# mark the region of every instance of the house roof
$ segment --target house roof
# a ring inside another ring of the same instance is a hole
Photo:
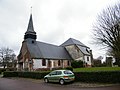
[[[75,45],[75,44],[78,45],[86,47],[88,47],[84,45],[84,44],[77,40],[72,38],[70,38],[62,44],[59,46],[64,46]]]
[[[87,47],[85,47],[77,45],[77,46],[81,51],[82,53],[86,55],[90,55],[90,52]]]
[[[64,47],[54,45],[41,42],[37,41],[36,40],[34,44],[32,43],[27,43],[28,48],[30,52],[32,58],[41,58],[42,60],[42,58],[55,60],[55,59],[59,60],[58,59],[64,60],[68,60],[72,59],[70,55],[68,53]]]
[[[69,38],[69,39],[59,46],[64,46],[75,45],[80,49],[82,53],[86,55],[90,55],[88,48],[89,50],[89,47],[88,47],[81,42],[75,39],[71,38]]]

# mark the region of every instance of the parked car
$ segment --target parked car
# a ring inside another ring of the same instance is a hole
[[[47,75],[45,77],[44,75],[44,80],[46,83],[51,82],[58,82],[62,85],[68,82],[71,82],[75,80],[75,77],[73,72],[69,70],[55,70],[51,72]]]

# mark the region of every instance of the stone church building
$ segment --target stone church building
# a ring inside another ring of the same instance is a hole
[[[71,66],[71,61],[76,60],[82,60],[84,62],[84,66],[89,67],[92,65],[92,52],[89,47],[88,47],[79,41],[75,39],[71,38],[70,38],[62,44],[59,46],[54,45],[43,42],[38,41],[36,40],[37,38],[36,32],[34,30],[32,16],[32,14],[31,13],[30,17],[27,30],[25,33],[24,38],[18,57],[18,69],[20,70],[24,70],[26,69],[30,71],[41,69],[47,69],[62,68],[66,67]]]

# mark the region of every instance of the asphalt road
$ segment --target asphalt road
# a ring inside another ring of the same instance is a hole
[[[75,85],[75,88],[72,84],[62,85],[50,83],[45,83],[42,81],[37,80],[33,81],[34,80],[19,79],[2,78],[0,78],[0,90],[120,90],[120,85],[111,86],[103,87],[86,87],[88,88],[84,87],[76,87]]]

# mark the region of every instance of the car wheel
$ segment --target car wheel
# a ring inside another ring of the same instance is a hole
[[[60,79],[59,82],[62,86],[65,82],[63,79]]]
[[[45,83],[48,83],[49,82],[48,78],[46,78],[44,79]]]

